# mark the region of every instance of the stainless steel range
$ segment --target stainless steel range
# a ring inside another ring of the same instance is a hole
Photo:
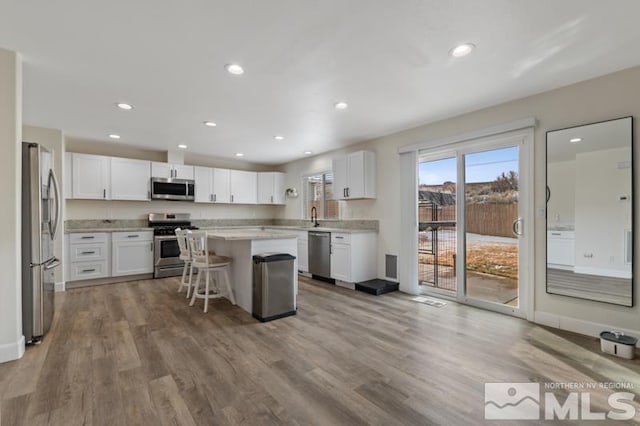
[[[175,231],[177,228],[186,229],[199,229],[191,225],[190,218],[190,214],[186,213],[171,214],[167,213],[151,213],[148,218],[150,227],[154,228],[154,278],[177,276],[181,275],[183,270],[184,262],[179,259],[180,252]]]

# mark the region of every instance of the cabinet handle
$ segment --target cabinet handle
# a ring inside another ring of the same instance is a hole
[[[139,236],[140,235],[135,235],[136,234],[132,235],[129,235],[126,237],[131,238],[138,238]]]
[[[103,198],[106,199],[106,189],[103,189]]]
[[[560,233],[556,233],[552,232],[551,235],[558,236],[562,235]]]
[[[80,272],[85,273],[90,272],[94,272],[97,270],[94,268],[92,269],[84,269]]]
[[[334,238],[339,239],[344,239],[344,237],[342,236],[337,236]]]
[[[84,251],[82,252],[80,253],[82,254],[95,254],[95,251]]]
[[[343,188],[343,197],[347,198],[346,197],[346,188]]]
[[[154,244],[152,241],[150,244],[150,251],[153,252]]]
[[[81,239],[93,239],[96,237],[94,236],[82,236]]]
[[[234,196],[232,193],[231,197],[231,201],[233,204],[234,200]]]
[[[271,203],[275,202],[274,201],[274,198],[272,194],[271,199]]]
[[[216,194],[213,194],[213,201],[216,202],[217,201],[217,197]]]

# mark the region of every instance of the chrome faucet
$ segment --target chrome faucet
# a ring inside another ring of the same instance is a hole
[[[317,218],[317,209],[314,205],[311,209],[311,220],[313,224],[314,227],[319,227],[320,224],[318,223]]]

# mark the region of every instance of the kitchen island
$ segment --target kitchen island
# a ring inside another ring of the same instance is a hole
[[[207,231],[209,250],[221,255],[231,257],[233,260],[230,266],[230,281],[236,300],[237,305],[246,311],[252,313],[253,256],[257,254],[272,253],[286,253],[296,257],[294,264],[294,284],[295,292],[297,296],[298,280],[297,272],[298,268],[297,238],[295,234],[258,229],[242,229],[230,230],[216,229]]]

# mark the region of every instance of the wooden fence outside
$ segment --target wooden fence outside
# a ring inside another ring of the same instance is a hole
[[[512,228],[514,220],[518,218],[518,205],[514,203],[486,203],[482,204],[466,204],[466,220],[467,232],[484,235],[507,237],[514,237]],[[455,206],[445,206],[439,213],[439,220],[455,220]],[[419,222],[430,222],[432,215],[430,207],[419,207]]]
[[[466,205],[466,220],[467,232],[485,235],[508,237],[514,237],[513,230],[513,223],[518,217],[518,205],[514,203],[510,204],[488,204],[470,204]]]

